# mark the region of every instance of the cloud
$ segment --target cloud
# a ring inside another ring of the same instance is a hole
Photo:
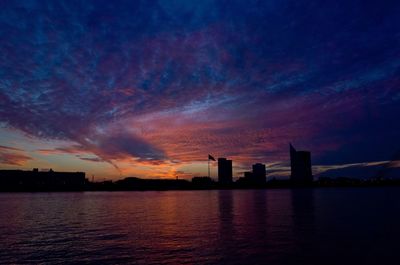
[[[96,162],[104,162],[104,160],[100,158],[96,157],[80,157],[78,158],[85,161]]]
[[[208,153],[233,158],[238,167],[247,167],[254,162],[272,162],[288,160],[287,145],[289,141],[312,152],[315,164],[332,165],[388,160],[397,147],[400,128],[397,118],[400,108],[398,87],[400,83],[397,39],[399,6],[383,2],[379,8],[347,2],[338,6],[334,0],[323,4],[289,3],[278,1],[263,1],[231,2],[227,8],[225,1],[178,2],[150,1],[111,4],[93,3],[72,3],[68,0],[50,3],[7,3],[2,6],[0,34],[7,36],[0,45],[0,123],[45,141],[57,139],[67,141],[71,146],[38,149],[39,154],[59,154],[80,155],[81,160],[102,160],[119,167],[162,165],[165,174],[167,167],[183,166],[203,159]]]
[[[10,165],[14,165],[19,166],[23,165],[28,161],[32,159],[30,156],[26,155],[24,151],[18,148],[11,147],[0,145],[0,164]]]
[[[50,149],[37,149],[36,152],[37,152],[44,155],[63,154],[76,154],[85,153],[89,151],[87,150],[85,150],[83,146],[75,144],[75,145],[59,147],[54,148]]]
[[[88,148],[93,148],[94,152],[99,154],[100,156],[110,160],[129,157],[136,158],[145,161],[157,160],[161,160],[165,158],[163,151],[148,143],[144,140],[132,134],[125,132],[117,132],[119,133],[103,135],[97,137],[92,141],[89,140]]]
[[[108,162],[117,167],[113,161],[128,159],[145,162],[155,163],[166,158],[163,151],[146,142],[145,140],[129,132],[117,127],[112,126],[111,128],[107,128],[107,133],[103,132],[99,134],[93,133],[93,134],[75,139],[80,143],[69,146],[58,147],[51,149],[38,149],[37,152],[45,155],[64,154],[71,154],[76,156],[83,160],[95,162]],[[99,157],[93,158],[83,155],[94,154]]]
[[[314,179],[318,179],[320,177],[329,177],[333,178],[342,177],[347,177],[364,179],[380,177],[391,178],[399,178],[400,166],[399,161],[375,161],[373,162],[354,163],[348,164],[340,164],[322,165],[314,164],[312,168]],[[290,177],[290,165],[286,162],[279,162],[275,163],[267,164],[267,178],[281,178],[286,179]]]
[[[11,147],[6,146],[2,145],[0,145],[0,150],[3,151],[23,151],[22,149]]]
[[[347,177],[364,179],[380,177],[389,178],[398,178],[400,172],[399,167],[388,167],[393,163],[390,161],[377,161],[379,162],[360,163],[340,165],[323,166],[315,167],[317,169],[315,175],[318,177],[329,177],[333,178],[340,177]]]

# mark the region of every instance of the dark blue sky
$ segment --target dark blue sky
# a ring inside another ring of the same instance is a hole
[[[47,167],[83,170],[107,177],[124,175],[167,177],[178,175],[188,176],[206,174],[202,163],[208,153],[233,158],[237,175],[254,162],[266,162],[273,173],[287,174],[288,143],[292,142],[298,148],[312,151],[316,174],[330,170],[342,170],[346,165],[366,169],[384,165],[400,149],[398,116],[400,111],[400,3],[395,1],[174,1],[1,1],[0,9],[0,163],[2,167]]]

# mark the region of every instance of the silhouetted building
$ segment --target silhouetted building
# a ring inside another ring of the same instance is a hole
[[[215,187],[215,181],[208,177],[193,177],[192,180],[192,187],[196,189],[206,189]]]
[[[8,191],[40,191],[73,190],[84,190],[86,181],[84,172],[56,172],[50,169],[49,171],[39,171],[36,167],[32,171],[14,170],[0,170],[0,190]]]
[[[244,179],[249,180],[253,178],[253,172],[247,171],[248,172],[244,172]]]
[[[232,160],[228,160],[225,158],[218,158],[218,182],[221,184],[231,184],[232,182]]]
[[[244,172],[244,177],[239,179],[237,182],[238,184],[249,187],[262,187],[266,182],[266,169],[265,165],[260,163],[257,163],[252,166],[252,172]]]
[[[215,182],[209,177],[193,177],[192,179],[192,183],[198,185],[209,185]]]
[[[191,187],[190,182],[186,180],[182,179],[144,179],[132,177],[129,177],[124,179],[116,181],[114,187],[110,187],[116,190],[172,190],[187,189]]]
[[[236,184],[240,187],[246,187],[253,186],[252,179],[253,181],[253,173],[249,171],[245,172],[244,173],[244,177],[240,177],[237,181],[236,179]]]
[[[253,178],[255,183],[260,184],[265,184],[266,182],[266,167],[265,165],[260,163],[257,163],[252,166],[253,172],[252,171]]]
[[[290,148],[291,170],[291,176],[290,178],[293,183],[311,183],[313,180],[311,165],[311,153],[307,151],[296,151],[296,150],[290,143]]]

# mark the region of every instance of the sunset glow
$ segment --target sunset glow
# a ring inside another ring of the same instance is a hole
[[[399,168],[396,155],[399,151],[400,71],[399,5],[383,4],[378,7],[355,1],[334,1],[316,3],[312,10],[284,1],[133,1],[111,5],[111,1],[42,1],[35,3],[27,1],[1,3],[0,56],[0,167],[6,169],[52,168],[56,170],[83,171],[97,179],[117,179],[130,176],[149,178],[188,178],[207,175],[207,155],[232,158],[236,178],[256,162],[266,163],[269,177],[288,177],[289,141],[302,149],[311,150],[314,174],[359,168],[371,175],[378,167],[390,163],[391,168]],[[216,166],[212,164],[212,177],[216,176]]]

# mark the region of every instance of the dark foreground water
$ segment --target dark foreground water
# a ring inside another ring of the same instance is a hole
[[[0,193],[0,263],[43,263],[142,264],[400,264],[400,188],[345,188],[341,189],[321,189],[222,191],[116,192],[56,193]]]

